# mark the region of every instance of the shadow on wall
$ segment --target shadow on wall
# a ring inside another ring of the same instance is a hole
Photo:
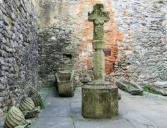
[[[38,48],[39,54],[39,75],[43,84],[46,86],[52,85],[55,80],[55,75],[57,71],[61,68],[66,69],[71,69],[75,68],[75,65],[77,61],[78,56],[77,51],[77,47],[76,49],[72,47],[71,48],[68,46],[72,46],[71,41],[71,32],[64,29],[59,28],[55,27],[48,27],[50,28],[42,29],[38,34],[38,40],[39,50]]]

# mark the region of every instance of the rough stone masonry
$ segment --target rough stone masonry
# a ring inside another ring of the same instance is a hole
[[[31,85],[32,86],[37,85],[37,79],[38,75],[37,73],[38,67],[38,63],[37,59],[38,55],[37,47],[38,48],[36,35],[34,15],[32,2],[29,0],[0,0],[0,109],[3,109],[5,112],[8,108],[8,107],[18,102],[21,97],[23,96],[25,88]]]
[[[106,47],[105,58],[106,74],[115,74],[111,77],[107,77],[110,81],[122,77],[126,77],[139,83],[147,85],[152,83],[156,81],[166,81],[167,72],[166,68],[167,64],[166,57],[167,53],[166,42],[166,30],[167,22],[166,18],[167,6],[167,0],[150,0],[152,1],[144,0],[127,0],[129,1],[121,0],[90,0],[92,1],[82,0],[71,1],[65,0],[63,1],[55,0],[50,1],[43,1],[40,7],[40,14],[39,19],[41,27],[47,27],[54,24],[58,27],[65,29],[70,29],[72,33],[71,35],[72,43],[79,47],[78,50],[79,54],[78,69],[80,73],[84,70],[85,71],[92,68],[92,56],[93,50],[91,42],[92,42],[93,32],[92,34],[93,26],[87,21],[87,13],[91,10],[93,5],[98,2],[102,2],[105,6],[107,11],[110,11],[110,21],[106,24],[104,30],[105,34]],[[44,15],[47,14],[48,20],[44,20]],[[45,8],[47,4],[50,8]],[[89,76],[86,75],[86,78],[89,78]]]
[[[143,85],[147,85],[151,84],[156,81],[167,81],[167,45],[167,32],[166,34],[167,26],[167,19],[166,21],[167,13],[167,0],[150,0],[152,1],[144,0],[131,0],[127,1],[123,0],[116,1],[112,1],[112,7],[114,12],[115,22],[118,27],[120,31],[124,33],[124,44],[118,42],[120,52],[118,56],[121,56],[121,51],[124,52],[125,57],[121,59],[126,61],[124,64],[122,60],[115,62],[115,71],[117,76],[122,73],[119,71],[125,71],[124,75],[135,81],[139,82]]]

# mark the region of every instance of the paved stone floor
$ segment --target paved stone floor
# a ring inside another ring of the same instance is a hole
[[[96,120],[94,119],[84,119],[81,114],[81,89],[77,88],[75,92],[75,96],[72,98],[66,98],[58,97],[56,93],[55,89],[51,88],[53,89],[48,89],[49,94],[46,99],[46,109],[41,112],[38,119],[33,123],[32,128],[167,128],[167,101],[166,97],[155,95],[149,93],[145,93],[144,96],[132,96],[129,94],[125,92],[120,91],[122,98],[120,102],[119,100],[119,116],[113,119]]]

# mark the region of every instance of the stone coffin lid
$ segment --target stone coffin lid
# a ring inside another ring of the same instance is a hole
[[[127,79],[121,79],[123,80],[116,81],[116,85],[119,86],[117,87],[123,90],[128,92],[133,95],[142,95],[143,94],[143,90],[140,86],[135,83],[131,81],[125,80]]]

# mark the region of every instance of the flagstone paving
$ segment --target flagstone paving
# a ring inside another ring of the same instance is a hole
[[[45,99],[46,104],[46,108],[39,113],[39,118],[33,121],[31,128],[167,128],[167,98],[162,96],[152,94],[144,92],[144,96],[133,96],[125,92],[121,91],[120,92],[122,96],[122,98],[119,102],[119,116],[113,119],[105,119],[101,120],[93,119],[86,119],[82,117],[81,112],[81,88],[77,88],[75,92],[75,96],[72,98],[63,98],[58,96],[56,90],[53,88],[45,88],[41,90],[41,93]]]
[[[75,92],[75,96],[72,98],[63,98],[58,96],[55,89],[47,89],[48,95],[46,99],[46,109],[42,110],[40,114],[38,119],[33,123],[32,128],[167,128],[167,101],[166,97],[158,96],[160,95],[155,95],[148,93],[144,93],[144,96],[133,96],[125,92],[120,91],[122,98],[119,102],[119,116],[113,119],[105,119],[101,120],[93,119],[86,119],[82,117],[81,112],[81,88],[77,88]]]

